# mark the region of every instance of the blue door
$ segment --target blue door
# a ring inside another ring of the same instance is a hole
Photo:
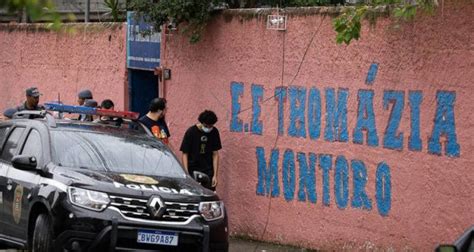
[[[130,110],[132,111],[139,112],[141,116],[147,113],[149,104],[151,100],[159,96],[158,89],[158,78],[153,71],[138,70],[134,69],[129,69],[129,83],[130,105]]]

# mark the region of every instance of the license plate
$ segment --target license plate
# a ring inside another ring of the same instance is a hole
[[[175,232],[171,232],[155,230],[139,230],[137,234],[137,243],[155,244],[159,245],[176,246],[178,245],[178,234]]]

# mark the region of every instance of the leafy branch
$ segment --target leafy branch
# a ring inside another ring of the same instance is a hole
[[[372,22],[375,22],[379,7],[393,7],[392,13],[396,22],[413,20],[416,15],[418,10],[420,9],[427,12],[432,12],[436,4],[436,0],[418,0],[414,1],[396,0],[376,0],[371,3],[348,8],[344,12],[334,19],[333,26],[337,33],[336,38],[336,42],[339,44],[344,43],[348,45],[353,39],[358,40],[360,37],[360,33],[362,25],[361,22],[365,19],[371,19]]]
[[[189,36],[190,42],[195,43],[199,40],[215,8],[227,4],[232,6],[241,5],[240,0],[127,0],[127,9],[136,11],[138,18],[142,17],[147,22],[153,25],[155,31],[161,32],[161,28],[173,22],[180,31]],[[337,33],[335,42],[349,44],[353,40],[359,40],[363,20],[368,19],[375,23],[380,7],[389,9],[396,22],[413,20],[419,10],[430,12],[436,7],[438,0],[366,0],[366,3],[344,9],[344,12],[334,19],[333,26]],[[50,21],[49,27],[58,30],[61,26],[61,16],[56,10],[52,0],[0,0],[0,9],[6,9],[11,13],[20,13],[24,11],[32,21]],[[281,2],[285,7],[294,6],[310,6],[334,4],[343,2],[343,0],[289,0]],[[119,0],[104,0],[105,5],[109,7],[114,21],[118,21],[121,9]],[[251,0],[248,7],[254,7],[260,4],[274,3],[276,0]]]
[[[61,27],[61,16],[56,10],[55,6],[52,0],[0,0],[0,9],[6,9],[10,13],[20,13],[25,11],[27,15],[33,22],[38,21],[49,21],[48,27],[52,29],[57,30]]]
[[[107,13],[111,15],[114,22],[118,22],[119,20],[120,11],[122,10],[120,5],[120,1],[118,0],[104,0],[104,5],[108,8],[110,9],[110,13]]]
[[[148,0],[130,0],[128,8],[137,12],[138,17],[142,17],[147,22],[151,24],[156,32],[161,32],[161,27],[171,23],[176,24],[176,27],[189,37],[191,44],[199,41],[202,33],[211,17],[211,13],[215,6],[219,4],[219,0],[161,0],[156,3]]]

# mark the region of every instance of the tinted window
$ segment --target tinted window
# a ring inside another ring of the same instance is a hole
[[[5,139],[8,131],[10,127],[1,127],[0,130],[0,147],[1,149],[1,145]]]
[[[100,132],[82,131],[52,130],[51,133],[53,162],[58,165],[74,168],[82,168],[123,173],[150,175],[173,177],[185,177],[185,174],[181,166],[172,153],[166,146],[157,140],[145,135],[112,134],[109,132]]]
[[[39,132],[36,130],[32,130],[29,134],[27,139],[25,142],[23,149],[21,153],[22,154],[30,156],[35,156],[38,164],[42,164],[42,151],[41,138]]]
[[[7,141],[2,152],[1,158],[6,161],[10,162],[12,157],[15,153],[18,146],[18,142],[25,128],[17,127],[15,128],[14,128]]]

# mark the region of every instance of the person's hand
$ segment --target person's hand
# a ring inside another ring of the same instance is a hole
[[[218,183],[217,178],[217,176],[213,176],[212,181],[212,187],[216,187],[217,185],[217,181]]]

